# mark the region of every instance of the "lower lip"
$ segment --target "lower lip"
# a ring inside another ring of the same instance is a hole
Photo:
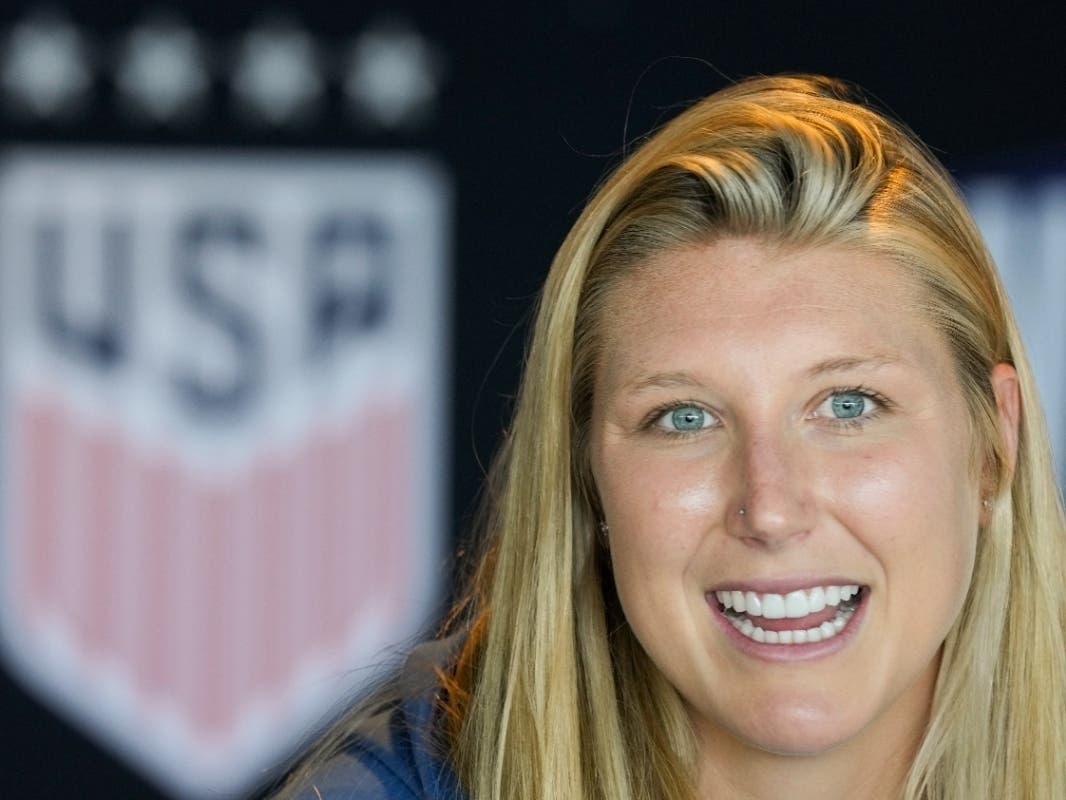
[[[870,591],[868,587],[864,587],[861,600],[847,624],[832,638],[818,642],[799,644],[783,644],[759,643],[749,638],[736,629],[719,608],[717,600],[712,592],[707,596],[715,620],[725,635],[734,646],[745,654],[762,660],[780,662],[803,661],[823,658],[838,652],[848,645],[857,634],[864,619]]]

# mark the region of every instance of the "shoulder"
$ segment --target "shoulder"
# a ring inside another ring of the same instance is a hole
[[[464,800],[447,760],[441,735],[438,702],[440,687],[437,670],[447,666],[457,649],[458,643],[454,638],[422,644],[409,655],[401,673],[387,692],[372,702],[345,740],[344,746],[301,784],[294,796],[297,800]]]

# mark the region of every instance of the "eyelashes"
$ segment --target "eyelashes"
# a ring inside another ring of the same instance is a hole
[[[640,426],[641,430],[654,430],[673,437],[687,437],[721,424],[713,413],[697,402],[689,401],[675,401],[658,407],[645,417]]]
[[[866,423],[877,418],[892,407],[890,401],[880,393],[863,386],[834,388],[817,407],[814,414],[817,418],[825,419],[832,424],[846,430],[862,428]]]
[[[891,401],[881,393],[861,385],[835,387],[824,394],[806,418],[820,420],[837,430],[846,431],[860,430],[868,423],[877,419],[894,407]],[[720,418],[702,403],[694,400],[676,400],[658,406],[643,418],[637,430],[657,433],[672,438],[687,438],[722,426]]]

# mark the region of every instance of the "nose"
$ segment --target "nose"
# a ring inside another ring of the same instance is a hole
[[[792,541],[804,538],[812,528],[815,510],[813,483],[815,476],[798,437],[783,435],[747,435],[740,444],[737,455],[739,481],[726,523],[727,531],[748,544],[766,549],[777,549]]]

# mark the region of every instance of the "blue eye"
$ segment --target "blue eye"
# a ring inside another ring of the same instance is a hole
[[[708,413],[697,406],[689,405],[682,405],[666,411],[659,419],[659,425],[671,432],[687,432],[700,430],[709,426],[710,422]]]
[[[876,417],[883,411],[891,407],[890,403],[879,394],[862,388],[841,388],[834,391],[823,400],[813,416],[847,427],[859,426]]]
[[[833,416],[838,419],[850,419],[862,416],[871,404],[870,398],[860,393],[854,392],[834,394],[830,399],[830,408]]]

